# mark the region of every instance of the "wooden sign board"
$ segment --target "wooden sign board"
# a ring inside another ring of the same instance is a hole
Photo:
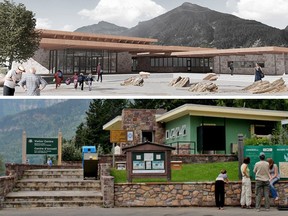
[[[127,142],[127,131],[125,130],[111,130],[110,133],[110,142],[113,143]]]

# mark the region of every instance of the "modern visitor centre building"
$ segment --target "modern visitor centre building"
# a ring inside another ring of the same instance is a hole
[[[23,65],[36,67],[39,74],[52,74],[59,69],[66,74],[73,74],[74,72],[87,74],[91,73],[95,74],[98,62],[102,65],[103,72],[107,74],[136,73],[143,71],[154,73],[174,73],[178,72],[195,73],[202,73],[213,72],[221,74],[230,73],[229,65],[233,61],[234,69],[234,74],[254,74],[253,68],[256,62],[261,64],[266,75],[282,75],[288,72],[288,48],[282,47],[259,47],[251,48],[221,49],[179,46],[171,46],[157,45],[158,39],[108,35],[50,30],[41,30],[41,35],[40,48],[31,59],[24,63]]]

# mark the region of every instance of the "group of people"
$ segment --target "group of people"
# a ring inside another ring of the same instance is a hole
[[[254,82],[259,81],[263,80],[261,79],[264,78],[264,74],[262,69],[260,65],[258,64],[260,63],[256,63],[255,65],[254,72]],[[232,77],[234,73],[234,62],[230,62],[229,66],[231,74]]]
[[[79,83],[79,87],[80,87],[82,91],[84,88],[84,83],[85,81],[89,88],[89,91],[93,90],[92,89],[92,82],[94,81],[92,73],[90,73],[86,78],[83,73],[78,74],[76,71],[71,79],[73,80],[74,88],[76,91],[78,87],[78,83]],[[66,84],[70,84],[70,78],[68,78],[68,83],[67,81],[66,79]]]
[[[263,195],[264,193],[265,209],[267,211],[269,211],[270,207],[269,190],[271,193],[271,195],[276,202],[279,199],[275,184],[279,181],[280,177],[278,167],[274,162],[272,158],[268,158],[265,162],[265,155],[262,151],[259,156],[260,161],[255,164],[253,171],[255,174],[255,193],[256,197],[255,204],[256,211],[260,211],[261,203]],[[250,165],[250,157],[245,157],[240,169],[242,175],[242,179],[241,200],[240,199],[241,208],[251,209],[252,198],[252,194],[250,174],[249,163]],[[215,199],[216,205],[220,210],[224,210],[225,192],[225,182],[228,182],[227,170],[221,170],[215,181]]]
[[[28,70],[28,72],[26,72],[25,68],[21,65],[14,69],[9,70],[4,79],[3,95],[6,96],[14,96],[15,92],[15,88],[17,85],[21,86],[28,96],[38,96],[40,95],[40,91],[44,89],[46,87],[47,83],[41,76],[37,75],[36,74],[36,69],[33,67]],[[23,73],[25,73],[25,76],[22,76]]]
[[[88,74],[87,78],[83,73],[78,74],[76,71],[73,76],[71,78],[67,78],[65,82],[68,86],[73,80],[74,88],[76,90],[78,89],[78,85],[81,89],[82,90],[84,90],[84,84],[85,82],[88,86],[90,92],[92,89],[92,84],[94,80],[93,77],[92,73]],[[55,82],[56,86],[56,90],[60,86],[64,78],[63,79],[63,74],[61,70],[58,70],[54,75]],[[97,73],[97,83],[98,81],[102,82],[102,77],[103,73],[100,62],[98,63],[96,71]]]

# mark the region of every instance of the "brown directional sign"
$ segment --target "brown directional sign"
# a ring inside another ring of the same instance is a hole
[[[127,142],[127,131],[125,130],[111,130],[110,133],[110,142],[112,143]]]

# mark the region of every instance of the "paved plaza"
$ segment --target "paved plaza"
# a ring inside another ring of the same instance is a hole
[[[173,79],[179,76],[184,77],[190,77],[190,84],[201,82],[208,74],[168,73],[162,74],[156,73],[158,74],[151,74],[149,78],[144,79],[144,86],[123,86],[119,85],[126,79],[138,75],[124,74],[115,74],[103,75],[103,82],[93,82],[92,91],[89,91],[88,86],[84,84],[84,88],[83,92],[79,87],[75,91],[73,84],[67,85],[63,82],[59,89],[55,89],[55,84],[50,84],[41,92],[41,96],[46,98],[49,97],[77,97],[81,98],[85,97],[92,98],[118,98],[116,97],[124,98],[128,97],[141,98],[150,97],[157,98],[165,98],[178,97],[189,98],[193,97],[198,98],[234,97],[259,98],[271,98],[278,97],[280,98],[287,97],[288,92],[284,92],[269,94],[252,94],[242,89],[252,84],[254,80],[254,75],[236,75],[232,76],[229,74],[221,74],[217,80],[213,82],[218,86],[218,92],[209,92],[201,93],[189,92],[187,87],[182,88],[180,87],[172,87],[168,85]],[[281,76],[265,76],[264,80],[272,82],[282,77],[287,85],[288,83],[288,75]],[[26,96],[26,94],[21,87],[16,87],[15,97],[19,97]],[[3,88],[0,88],[0,94],[3,95]]]

